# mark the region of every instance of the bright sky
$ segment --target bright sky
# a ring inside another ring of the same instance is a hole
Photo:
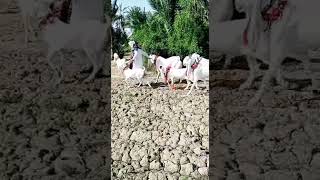
[[[122,7],[123,8],[128,7],[128,8],[136,6],[141,8],[143,9],[144,7],[146,12],[150,11],[152,12],[154,11],[151,7],[148,1],[149,0],[118,0],[117,3],[119,6],[121,3]],[[132,33],[132,29],[128,28],[125,28],[125,31],[128,36],[131,36],[133,32]],[[113,1],[115,0],[111,0]]]
[[[140,7],[143,9],[144,7],[146,11],[153,11],[148,1],[149,0],[118,0],[118,2],[116,2],[120,5],[121,3],[123,8],[126,7],[131,7],[135,6]]]

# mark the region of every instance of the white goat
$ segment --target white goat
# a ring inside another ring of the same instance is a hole
[[[305,3],[298,1],[289,1],[283,13],[283,17],[277,22],[272,24],[272,27],[266,38],[269,42],[268,46],[262,41],[257,43],[258,47],[256,53],[253,53],[249,51],[243,51],[244,54],[257,57],[269,65],[269,68],[265,74],[261,83],[259,90],[249,102],[248,105],[253,105],[259,101],[262,95],[270,85],[270,79],[275,76],[279,83],[286,85],[280,75],[280,70],[281,64],[286,57],[292,57],[296,59],[300,59],[304,64],[306,72],[309,72],[308,50],[313,47],[317,47],[309,44],[307,39],[319,46],[320,42],[318,32],[314,27],[319,27],[315,18],[318,13],[319,12],[315,10],[319,2],[314,0],[307,3]],[[224,33],[225,37],[234,36],[233,39],[237,41],[233,44],[241,44],[241,39],[244,28],[239,27],[240,24],[244,25],[248,24],[246,20],[238,21],[238,27],[234,23],[232,28],[230,25],[228,28],[220,29],[220,31]],[[248,7],[244,8],[247,12],[251,12],[253,5],[259,1],[241,1]],[[235,31],[225,34],[226,30],[231,28]],[[259,12],[253,15],[262,16]],[[263,53],[264,50],[269,50],[267,53]],[[216,26],[215,30],[219,29],[219,26]],[[293,12],[297,13],[294,15],[290,14]],[[308,27],[307,22],[311,22]],[[216,33],[214,37],[219,37]],[[257,31],[261,33],[259,28]],[[250,35],[250,30],[247,34]],[[305,11],[302,10],[306,7]],[[316,32],[314,34],[310,32]]]
[[[129,68],[126,62],[123,62],[122,59],[118,59],[116,62],[118,67],[120,68],[125,78],[125,81],[128,85],[128,80],[131,79],[136,79],[139,83],[138,87],[140,87],[143,82],[143,78],[145,74],[145,67],[141,68],[129,69]],[[150,88],[151,86],[149,82],[148,81],[147,84]]]
[[[179,78],[180,82],[185,79],[185,81],[186,79],[188,84],[186,88],[185,88],[186,90],[189,86],[190,82],[187,76],[187,68],[180,68],[178,69],[173,67],[169,68],[160,67],[162,72],[163,73],[168,84],[169,87],[169,78],[171,82],[171,88],[174,88],[174,80]]]
[[[187,56],[183,59],[183,66],[187,66],[187,65],[191,58],[191,55]]]
[[[123,57],[123,59],[120,59],[117,53],[114,53],[114,61],[116,62],[118,70],[121,72],[122,68],[121,66],[126,63],[126,61]]]
[[[47,60],[51,68],[60,76],[55,84],[57,85],[62,81],[63,77],[62,69],[57,68],[52,64],[51,59],[54,54],[60,50],[64,48],[73,49],[79,49],[84,50],[86,54],[91,62],[93,66],[93,70],[89,77],[84,80],[84,82],[88,82],[92,80],[95,76],[97,72],[101,69],[104,60],[103,55],[103,47],[106,36],[106,32],[109,27],[96,20],[85,20],[70,24],[67,24],[61,21],[54,15],[49,13],[47,17],[40,23],[44,39],[48,46]],[[60,51],[61,65],[63,58],[61,51]]]
[[[113,54],[114,60],[115,61],[117,61],[119,59],[119,55],[116,53]]]
[[[182,68],[182,63],[179,56],[173,56],[168,58],[164,58],[160,56],[152,55],[150,55],[149,58],[150,62],[154,64],[158,72],[156,82],[158,82],[159,77],[160,73],[162,78],[163,78],[163,74],[160,67],[168,68],[169,67],[177,68]]]
[[[191,93],[194,88],[194,86],[198,89],[197,83],[199,80],[204,81],[208,81],[209,79],[209,60],[201,57],[197,54],[196,53],[192,54],[190,59],[186,62],[187,64],[187,75],[188,79],[192,81],[193,83],[190,90],[187,94],[188,95]],[[189,87],[188,85],[186,89]]]

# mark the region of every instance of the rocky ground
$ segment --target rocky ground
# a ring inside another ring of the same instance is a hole
[[[163,86],[159,84],[152,83],[153,88],[148,87],[147,85],[139,87],[128,87],[116,69],[112,67],[112,173],[113,179],[150,179],[154,180],[159,179],[166,179],[170,180],[177,179],[208,179],[209,147],[209,99],[208,92],[202,84],[203,89],[194,91],[192,95],[185,97],[187,91],[183,90],[186,84],[177,84],[177,91],[170,91],[167,86]],[[147,81],[154,81],[154,74],[147,74]]]
[[[58,88],[49,87],[52,71],[45,60],[46,49],[43,43],[37,40],[25,47],[23,43],[23,31],[20,25],[20,17],[17,10],[11,9],[9,13],[0,13],[0,149],[0,179],[8,180],[87,179],[108,179],[110,173],[109,163],[112,162],[112,175],[114,179],[208,179],[209,149],[210,144],[210,167],[209,176],[216,179],[236,180],[240,179],[255,180],[263,179],[270,180],[316,180],[320,179],[320,142],[319,138],[320,98],[312,94],[304,88],[309,82],[303,78],[296,78],[302,67],[297,63],[289,63],[284,66],[286,76],[291,83],[289,90],[285,90],[276,86],[267,92],[256,106],[248,108],[247,103],[254,94],[259,81],[253,89],[242,91],[237,89],[249,74],[246,68],[234,62],[238,66],[227,70],[212,70],[210,76],[210,124],[209,120],[209,93],[205,90],[194,91],[191,97],[183,97],[186,92],[182,89],[185,85],[178,85],[178,90],[171,92],[168,88],[153,84],[153,89],[145,86],[139,88],[126,86],[117,73],[113,71],[112,90],[110,89],[109,78],[101,76],[92,83],[84,84],[81,81],[90,74],[79,70],[86,64],[81,59],[79,54],[65,52],[67,60],[64,65],[65,81]],[[112,127],[110,127],[110,94],[110,90],[112,97]],[[6,6],[7,1],[0,0],[1,9]],[[110,152],[110,138],[112,142],[112,156]]]
[[[64,65],[65,81],[56,88],[49,86],[49,82],[53,73],[45,60],[46,48],[40,40],[30,42],[26,48],[23,42],[23,30],[20,24],[20,16],[17,10],[10,9],[10,13],[1,12],[0,19],[0,117],[0,179],[7,180],[19,180],[26,179],[30,180],[51,179],[67,180],[74,179],[110,179],[110,129],[110,98],[109,94],[110,90],[109,78],[102,76],[91,83],[85,84],[81,81],[90,74],[84,72],[80,73],[80,69],[85,65],[84,61],[79,61],[80,54],[65,53],[67,60]],[[1,10],[6,7],[8,1],[0,0]]]
[[[248,108],[247,103],[257,90],[257,88],[260,83],[256,83],[254,89],[242,91],[237,90],[239,86],[246,78],[249,71],[238,68],[231,70],[214,70],[210,75],[210,173],[210,178],[215,179],[237,180],[241,179],[252,180],[281,180],[315,180],[320,179],[320,141],[319,137],[320,123],[320,97],[307,90],[310,82],[301,72],[302,66],[297,62],[288,61],[283,67],[284,75],[290,82],[289,90],[280,88],[275,86],[267,92],[256,106]]]

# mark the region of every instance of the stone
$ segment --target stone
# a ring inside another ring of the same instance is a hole
[[[153,160],[150,164],[150,169],[153,170],[159,170],[160,168],[160,162],[158,162],[154,160],[154,162]]]
[[[143,167],[148,167],[149,166],[148,157],[146,156],[144,156],[140,162],[140,165]]]
[[[194,166],[190,163],[182,165],[181,166],[180,174],[183,175],[188,176],[194,171],[193,167]]]
[[[200,174],[204,176],[207,176],[208,174],[208,167],[200,167],[202,168],[198,168],[199,175]]]
[[[127,163],[130,162],[131,159],[130,158],[128,150],[127,150],[125,151],[124,152],[122,157],[122,161]]]
[[[152,172],[150,172],[148,177],[149,179],[150,180],[158,180],[157,174]]]
[[[294,172],[291,172],[287,170],[272,170],[274,171],[270,171],[264,174],[264,179],[267,180],[289,180],[296,179],[297,176],[296,175]]]
[[[89,169],[93,170],[97,169],[103,165],[103,161],[104,161],[101,155],[99,154],[92,154],[92,155],[86,158],[86,165]]]
[[[164,168],[165,171],[172,173],[178,172],[179,170],[179,166],[178,165],[173,163],[170,161],[165,161],[164,164],[165,167]]]

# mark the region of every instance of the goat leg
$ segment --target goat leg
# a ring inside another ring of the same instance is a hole
[[[52,62],[51,61],[52,58],[55,52],[55,51],[50,50],[50,49],[49,47],[49,51],[47,57],[48,58],[46,58],[49,65],[54,72],[51,79],[53,79],[51,81],[53,82],[54,77],[54,73],[55,74],[58,74],[56,68]]]
[[[276,79],[278,84],[284,89],[288,88],[289,84],[283,77],[283,75],[282,75],[280,67],[279,68],[277,71],[277,74]]]
[[[160,74],[160,72],[158,71],[156,80],[156,84],[158,82]]]
[[[128,83],[128,78],[124,78],[126,79],[124,80],[127,85],[130,86],[129,81]]]
[[[174,90],[176,89],[174,85],[174,78],[172,78],[171,81],[171,89]]]
[[[99,57],[97,61],[98,63],[98,69],[101,70],[102,75],[104,73],[108,74],[105,72],[104,71],[105,66],[104,68],[105,62],[105,55],[103,49],[100,51],[99,50],[97,54]]]
[[[140,87],[143,82],[143,80],[142,79],[138,79],[138,81],[139,83],[137,87]]]
[[[172,91],[172,87],[170,83],[169,84],[169,80],[166,81],[166,82],[170,90],[171,89]]]
[[[84,80],[85,83],[87,83],[93,80],[95,77],[98,71],[98,65],[95,60],[96,60],[96,56],[93,54],[91,54],[87,48],[85,48],[86,50],[87,55],[89,58],[89,59],[93,65],[93,70],[91,74],[90,73],[89,77]]]
[[[62,81],[64,77],[64,73],[63,73],[62,69],[64,58],[64,57],[61,51],[59,52],[60,58],[60,62],[58,70],[59,70],[59,75],[58,73],[59,77],[56,84],[60,84]]]
[[[231,62],[232,56],[228,55],[225,55],[225,62],[223,68],[226,69],[231,65]]]
[[[187,81],[187,87],[183,90],[187,90],[189,87],[191,82],[188,80]]]
[[[270,50],[271,54],[270,59],[269,69],[264,76],[260,86],[260,88],[256,94],[254,96],[249,102],[248,105],[251,106],[252,106],[258,102],[261,98],[263,94],[270,85],[271,78],[275,76],[272,76],[276,73],[278,73],[278,71],[280,68],[282,60],[284,59],[283,54],[282,52],[277,51],[277,49],[271,47]],[[282,48],[276,47],[280,49]]]
[[[176,90],[176,88],[174,84],[173,86],[173,90]]]
[[[256,59],[250,56],[250,58],[248,55],[247,60],[249,68],[249,76],[245,82],[240,85],[239,90],[242,90],[249,89],[252,85],[257,75],[258,65]]]
[[[190,94],[194,88],[195,84],[196,81],[194,81],[191,87],[191,88],[187,94],[187,96],[190,95]]]
[[[196,89],[200,90],[199,89],[198,84],[198,80],[197,80],[192,83],[195,85]]]

